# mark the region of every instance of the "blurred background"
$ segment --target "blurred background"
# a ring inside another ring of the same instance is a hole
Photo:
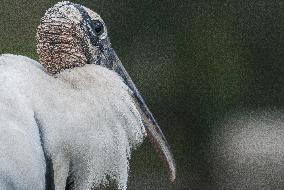
[[[177,162],[177,179],[175,183],[170,183],[164,166],[151,146],[146,142],[135,152],[131,161],[130,172],[129,189],[174,189],[178,190],[201,189],[283,189],[284,163],[284,123],[283,119],[284,93],[284,0],[258,0],[198,1],[150,0],[146,1],[132,0],[88,0],[82,1],[74,0],[73,2],[82,4],[99,13],[107,24],[110,37],[113,46],[158,121],[168,140]],[[0,0],[0,54],[9,53],[25,55],[34,59],[38,59],[35,49],[35,30],[46,10],[58,1],[36,0]],[[250,147],[252,142],[262,142]],[[259,165],[258,159],[263,160]],[[262,126],[262,130],[257,129]]]

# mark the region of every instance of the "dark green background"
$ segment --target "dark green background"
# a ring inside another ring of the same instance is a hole
[[[107,24],[112,44],[129,73],[142,93],[168,139],[176,159],[178,173],[176,182],[171,185],[166,176],[166,172],[161,161],[149,144],[145,143],[134,155],[131,166],[131,175],[128,189],[209,189],[215,182],[211,180],[212,173],[207,154],[212,127],[228,113],[246,109],[252,110],[279,109],[284,109],[284,38],[284,2],[280,0],[262,0],[200,1],[116,0],[89,0],[87,1],[73,1],[84,5],[98,12]],[[37,59],[35,48],[35,30],[46,9],[58,1],[0,0],[0,53],[9,53],[25,55]]]

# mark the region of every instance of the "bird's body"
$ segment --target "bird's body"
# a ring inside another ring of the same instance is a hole
[[[130,153],[132,149],[141,143],[146,133],[166,163],[170,173],[171,180],[175,180],[175,163],[165,138],[160,128],[135,85],[112,48],[108,36],[106,26],[98,14],[83,6],[66,1],[58,3],[46,12],[37,30],[37,49],[40,63],[26,57],[13,55],[0,55],[0,142],[1,152],[4,163],[0,162],[0,185],[5,189],[29,190],[48,189],[64,190],[68,188],[73,190],[89,190],[115,182],[117,189],[125,190],[127,186]],[[12,167],[7,174],[6,167],[5,162]],[[16,172],[18,166],[21,173]],[[10,154],[10,158],[4,154]],[[12,175],[12,180],[8,177]]]
[[[74,178],[75,189],[85,189],[101,184],[108,177],[116,179],[120,188],[125,190],[128,176],[128,159],[130,156],[130,149],[142,142],[144,134],[144,130],[140,116],[131,97],[131,92],[116,73],[103,67],[96,65],[89,65],[63,72],[55,78],[48,75],[44,72],[36,62],[21,56],[4,55],[0,57],[0,80],[5,81],[1,87],[11,92],[14,99],[11,103],[11,107],[20,105],[26,109],[24,113],[21,108],[14,108],[20,110],[22,114],[21,118],[29,120],[33,123],[32,128],[38,137],[38,133],[42,130],[42,138],[45,150],[52,160],[54,171],[54,177],[55,183],[65,185],[68,175],[73,176],[79,176]],[[39,138],[31,136],[30,140],[40,142]],[[17,129],[21,131],[22,123],[18,123]],[[6,102],[2,98],[0,102]],[[82,184],[82,186],[76,186],[76,184]],[[5,125],[2,121],[1,125]],[[38,143],[38,148],[41,148]]]
[[[32,99],[27,93],[31,82],[27,82],[27,76],[23,76],[28,73],[28,67],[22,67],[22,65],[33,67],[35,62],[29,59],[22,57],[8,55],[6,56],[0,56],[0,127],[0,190],[10,190],[14,189],[21,190],[36,189],[41,190],[45,190],[45,161],[37,125],[34,119],[34,114],[31,103]]]

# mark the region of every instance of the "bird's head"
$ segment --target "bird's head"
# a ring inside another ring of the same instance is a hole
[[[104,22],[98,14],[83,6],[66,1],[58,3],[46,11],[37,30],[37,50],[41,63],[48,72],[52,74],[60,73],[62,70],[69,69],[76,67],[80,67],[86,64],[94,64],[105,65],[110,68],[112,65],[106,65],[110,62],[106,60],[106,55],[109,51],[110,45],[107,34],[107,30]]]
[[[37,30],[37,51],[39,55],[40,62],[49,74],[57,74],[66,69],[71,69],[75,67],[81,67],[87,64],[94,64],[103,66],[117,73],[123,80],[126,85],[130,88],[133,93],[132,96],[143,119],[143,122],[147,131],[147,136],[154,145],[156,149],[165,161],[169,170],[171,180],[174,181],[176,177],[175,161],[174,160],[168,144],[160,128],[136,87],[111,46],[108,36],[106,27],[104,22],[98,14],[83,6],[66,1],[58,3],[46,11]]]

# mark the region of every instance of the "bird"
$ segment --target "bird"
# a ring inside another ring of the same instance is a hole
[[[162,131],[139,91],[130,77],[111,45],[106,25],[100,15],[84,6],[67,1],[62,1],[48,9],[42,18],[37,29],[37,52],[39,56],[39,62],[23,56],[7,54],[0,55],[0,137],[1,148],[0,185],[1,189],[74,189],[83,190],[94,189],[115,183],[116,189],[126,190],[131,152],[141,145],[145,138],[148,138],[164,161],[169,172],[170,180],[174,181],[176,177],[176,165],[169,145]]]

